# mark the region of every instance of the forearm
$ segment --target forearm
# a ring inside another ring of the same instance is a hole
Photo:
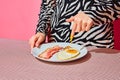
[[[50,24],[50,19],[53,11],[54,5],[52,0],[43,0],[43,2],[42,2],[40,11],[39,18],[36,30],[36,34],[37,32],[41,32],[45,34],[46,34],[48,28]]]

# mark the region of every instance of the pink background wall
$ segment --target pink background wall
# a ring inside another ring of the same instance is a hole
[[[0,37],[5,38],[17,39],[24,40],[28,40],[30,37],[31,36],[35,33],[36,23],[37,25],[38,16],[40,5],[41,0],[0,0]]]
[[[35,32],[35,30],[38,18],[39,11],[41,0],[0,0],[0,38],[7,38],[11,39],[24,40],[28,40]],[[120,49],[120,33],[119,35],[120,29],[120,19],[119,21],[115,21],[115,47],[116,49]]]

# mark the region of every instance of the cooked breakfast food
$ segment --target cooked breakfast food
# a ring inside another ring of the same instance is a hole
[[[60,60],[66,60],[74,57],[78,55],[79,53],[80,52],[76,49],[69,46],[63,47],[61,47],[57,45],[56,46],[48,48],[40,54],[39,53],[38,57],[46,59],[50,59],[54,54],[57,54],[57,58]]]
[[[73,58],[77,56],[78,54],[79,56],[79,51],[76,49],[69,46],[68,46],[64,48],[65,49],[57,53],[57,55],[58,59],[63,60],[65,60]]]
[[[54,55],[54,54],[58,52],[63,48],[57,45],[56,46],[49,48],[48,48],[43,52],[39,55],[38,56],[38,57],[46,59],[48,59]]]

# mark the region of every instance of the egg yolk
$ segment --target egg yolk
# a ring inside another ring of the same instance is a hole
[[[76,54],[78,51],[74,49],[67,49],[66,52],[72,54]]]

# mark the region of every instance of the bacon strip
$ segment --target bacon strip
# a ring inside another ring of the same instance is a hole
[[[48,48],[43,52],[39,55],[37,56],[41,58],[47,59],[51,58],[55,53],[59,52],[59,50],[63,49],[63,48],[57,45],[51,48]]]

